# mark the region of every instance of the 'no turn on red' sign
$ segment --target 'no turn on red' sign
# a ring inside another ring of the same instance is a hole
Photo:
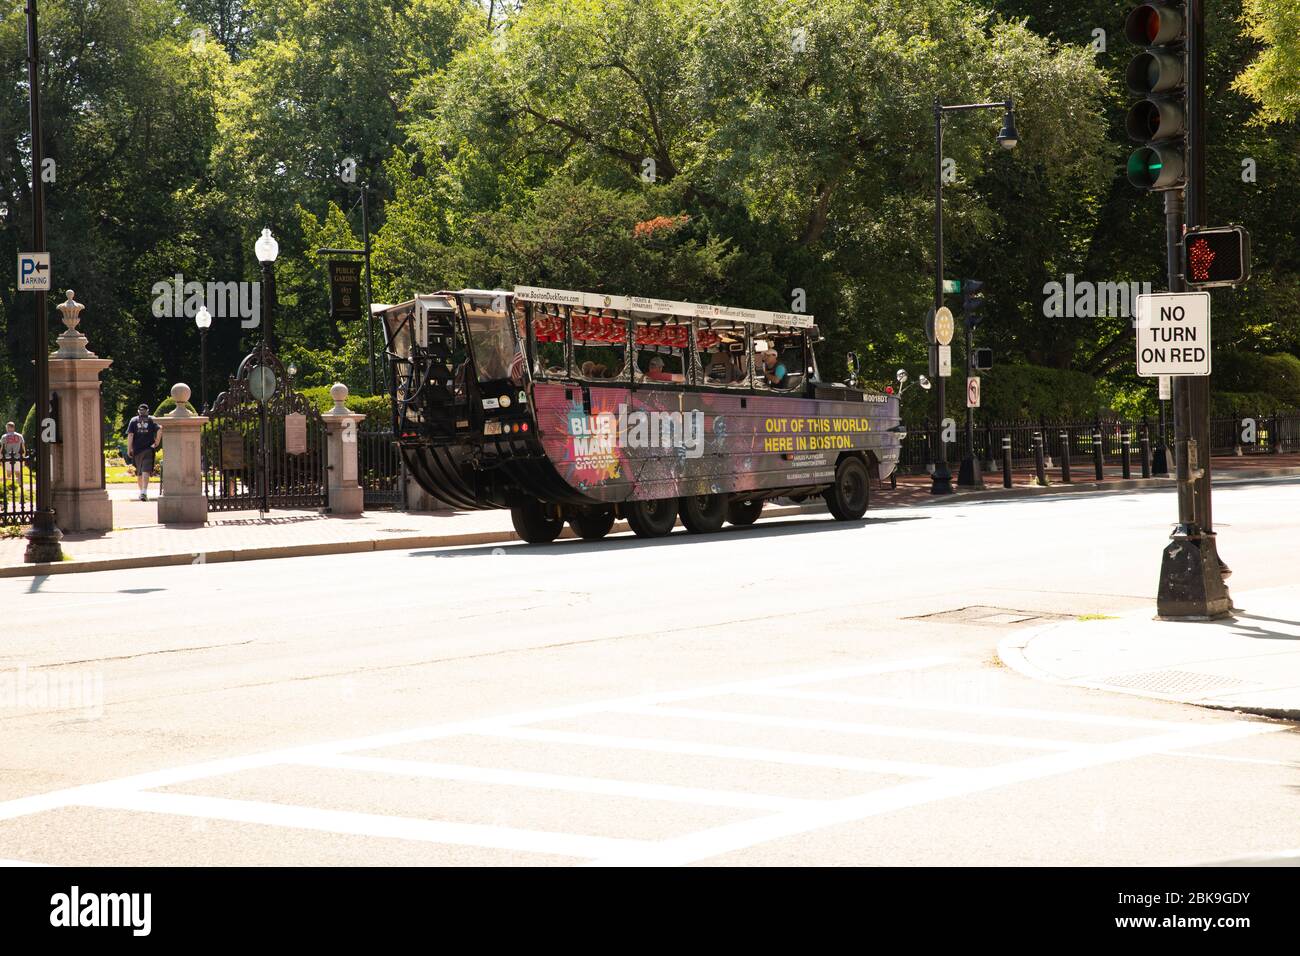
[[[1136,332],[1137,375],[1148,377],[1168,375],[1181,376],[1207,376],[1211,373],[1210,296],[1209,292],[1143,294],[1137,297]]]

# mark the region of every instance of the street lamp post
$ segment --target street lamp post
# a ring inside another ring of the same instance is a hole
[[[999,108],[1004,110],[1003,126],[997,137],[998,143],[1008,150],[1018,145],[1019,139],[1015,124],[1013,103],[1010,99],[998,102],[944,106],[936,96],[934,101],[935,141],[935,280],[934,309],[936,313],[943,307],[944,279],[943,216],[943,117],[947,113]],[[939,344],[933,340],[930,344],[931,367],[936,374],[936,404],[935,463],[932,479],[931,494],[953,494],[952,477],[948,467],[946,442],[943,437],[946,406],[946,377],[939,374]]]
[[[201,306],[195,316],[195,322],[200,334],[201,367],[200,384],[200,391],[201,413],[206,413],[208,405],[206,388],[207,378],[206,366],[207,362],[207,348],[206,341],[208,332],[212,319],[211,313],[206,306]]]
[[[31,524],[26,534],[27,542],[24,557],[25,563],[46,563],[62,561],[61,532],[57,527],[52,498],[51,452],[45,422],[50,413],[49,350],[45,291],[38,291],[34,294],[34,385],[37,434],[35,444],[36,493]],[[33,252],[45,252],[45,208],[42,176],[43,152],[39,97],[39,62],[36,0],[27,0],[27,61],[30,105],[32,198],[33,204]]]

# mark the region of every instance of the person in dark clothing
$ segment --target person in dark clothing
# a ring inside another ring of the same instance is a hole
[[[160,441],[161,429],[157,422],[150,416],[148,404],[142,404],[137,408],[138,415],[131,419],[126,428],[128,459],[134,464],[141,501],[146,501],[148,484],[155,467],[155,455]]]

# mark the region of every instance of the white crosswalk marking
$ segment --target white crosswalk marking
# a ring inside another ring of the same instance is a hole
[[[293,829],[560,856],[601,865],[682,865],[791,836],[936,801],[1149,755],[1168,753],[1286,729],[1264,721],[1229,719],[1184,723],[828,690],[815,686],[848,679],[926,670],[956,663],[950,658],[924,657],[748,680],[467,720],[172,768],[0,803],[0,820],[77,807],[234,822]],[[203,781],[217,784],[230,774],[257,774],[288,767],[305,767],[333,774],[369,774],[434,786],[439,781],[510,790],[523,789],[734,810],[741,815],[730,822],[654,840],[617,838],[486,823],[460,822],[158,790]],[[509,742],[527,748],[533,762],[560,768],[557,749],[654,754],[711,761],[743,775],[747,766],[816,768],[849,782],[852,795],[821,799],[573,773],[385,756],[379,750],[452,741],[473,748],[476,741]],[[1044,751],[1034,756],[975,766],[952,766],[835,752],[836,734],[860,740],[925,741],[983,748]],[[918,712],[1024,723],[1045,722],[1149,733],[1101,742],[979,731],[958,727],[908,725],[902,717]],[[707,739],[727,727],[821,732],[818,751],[728,743]],[[871,711],[872,722],[711,707],[752,705],[758,699],[829,704]],[[628,716],[674,720],[691,731],[686,739],[607,732],[601,726]],[[538,724],[577,720],[592,729],[562,729]]]

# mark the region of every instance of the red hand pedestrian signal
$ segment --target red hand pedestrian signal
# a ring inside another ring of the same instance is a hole
[[[1208,241],[1202,237],[1192,243],[1189,249],[1189,260],[1191,271],[1191,280],[1199,282],[1208,281],[1210,277],[1210,269],[1216,256],[1215,252],[1211,249]]]
[[[1188,285],[1193,288],[1240,285],[1249,277],[1250,245],[1248,232],[1242,226],[1194,228],[1184,235],[1183,274]]]

